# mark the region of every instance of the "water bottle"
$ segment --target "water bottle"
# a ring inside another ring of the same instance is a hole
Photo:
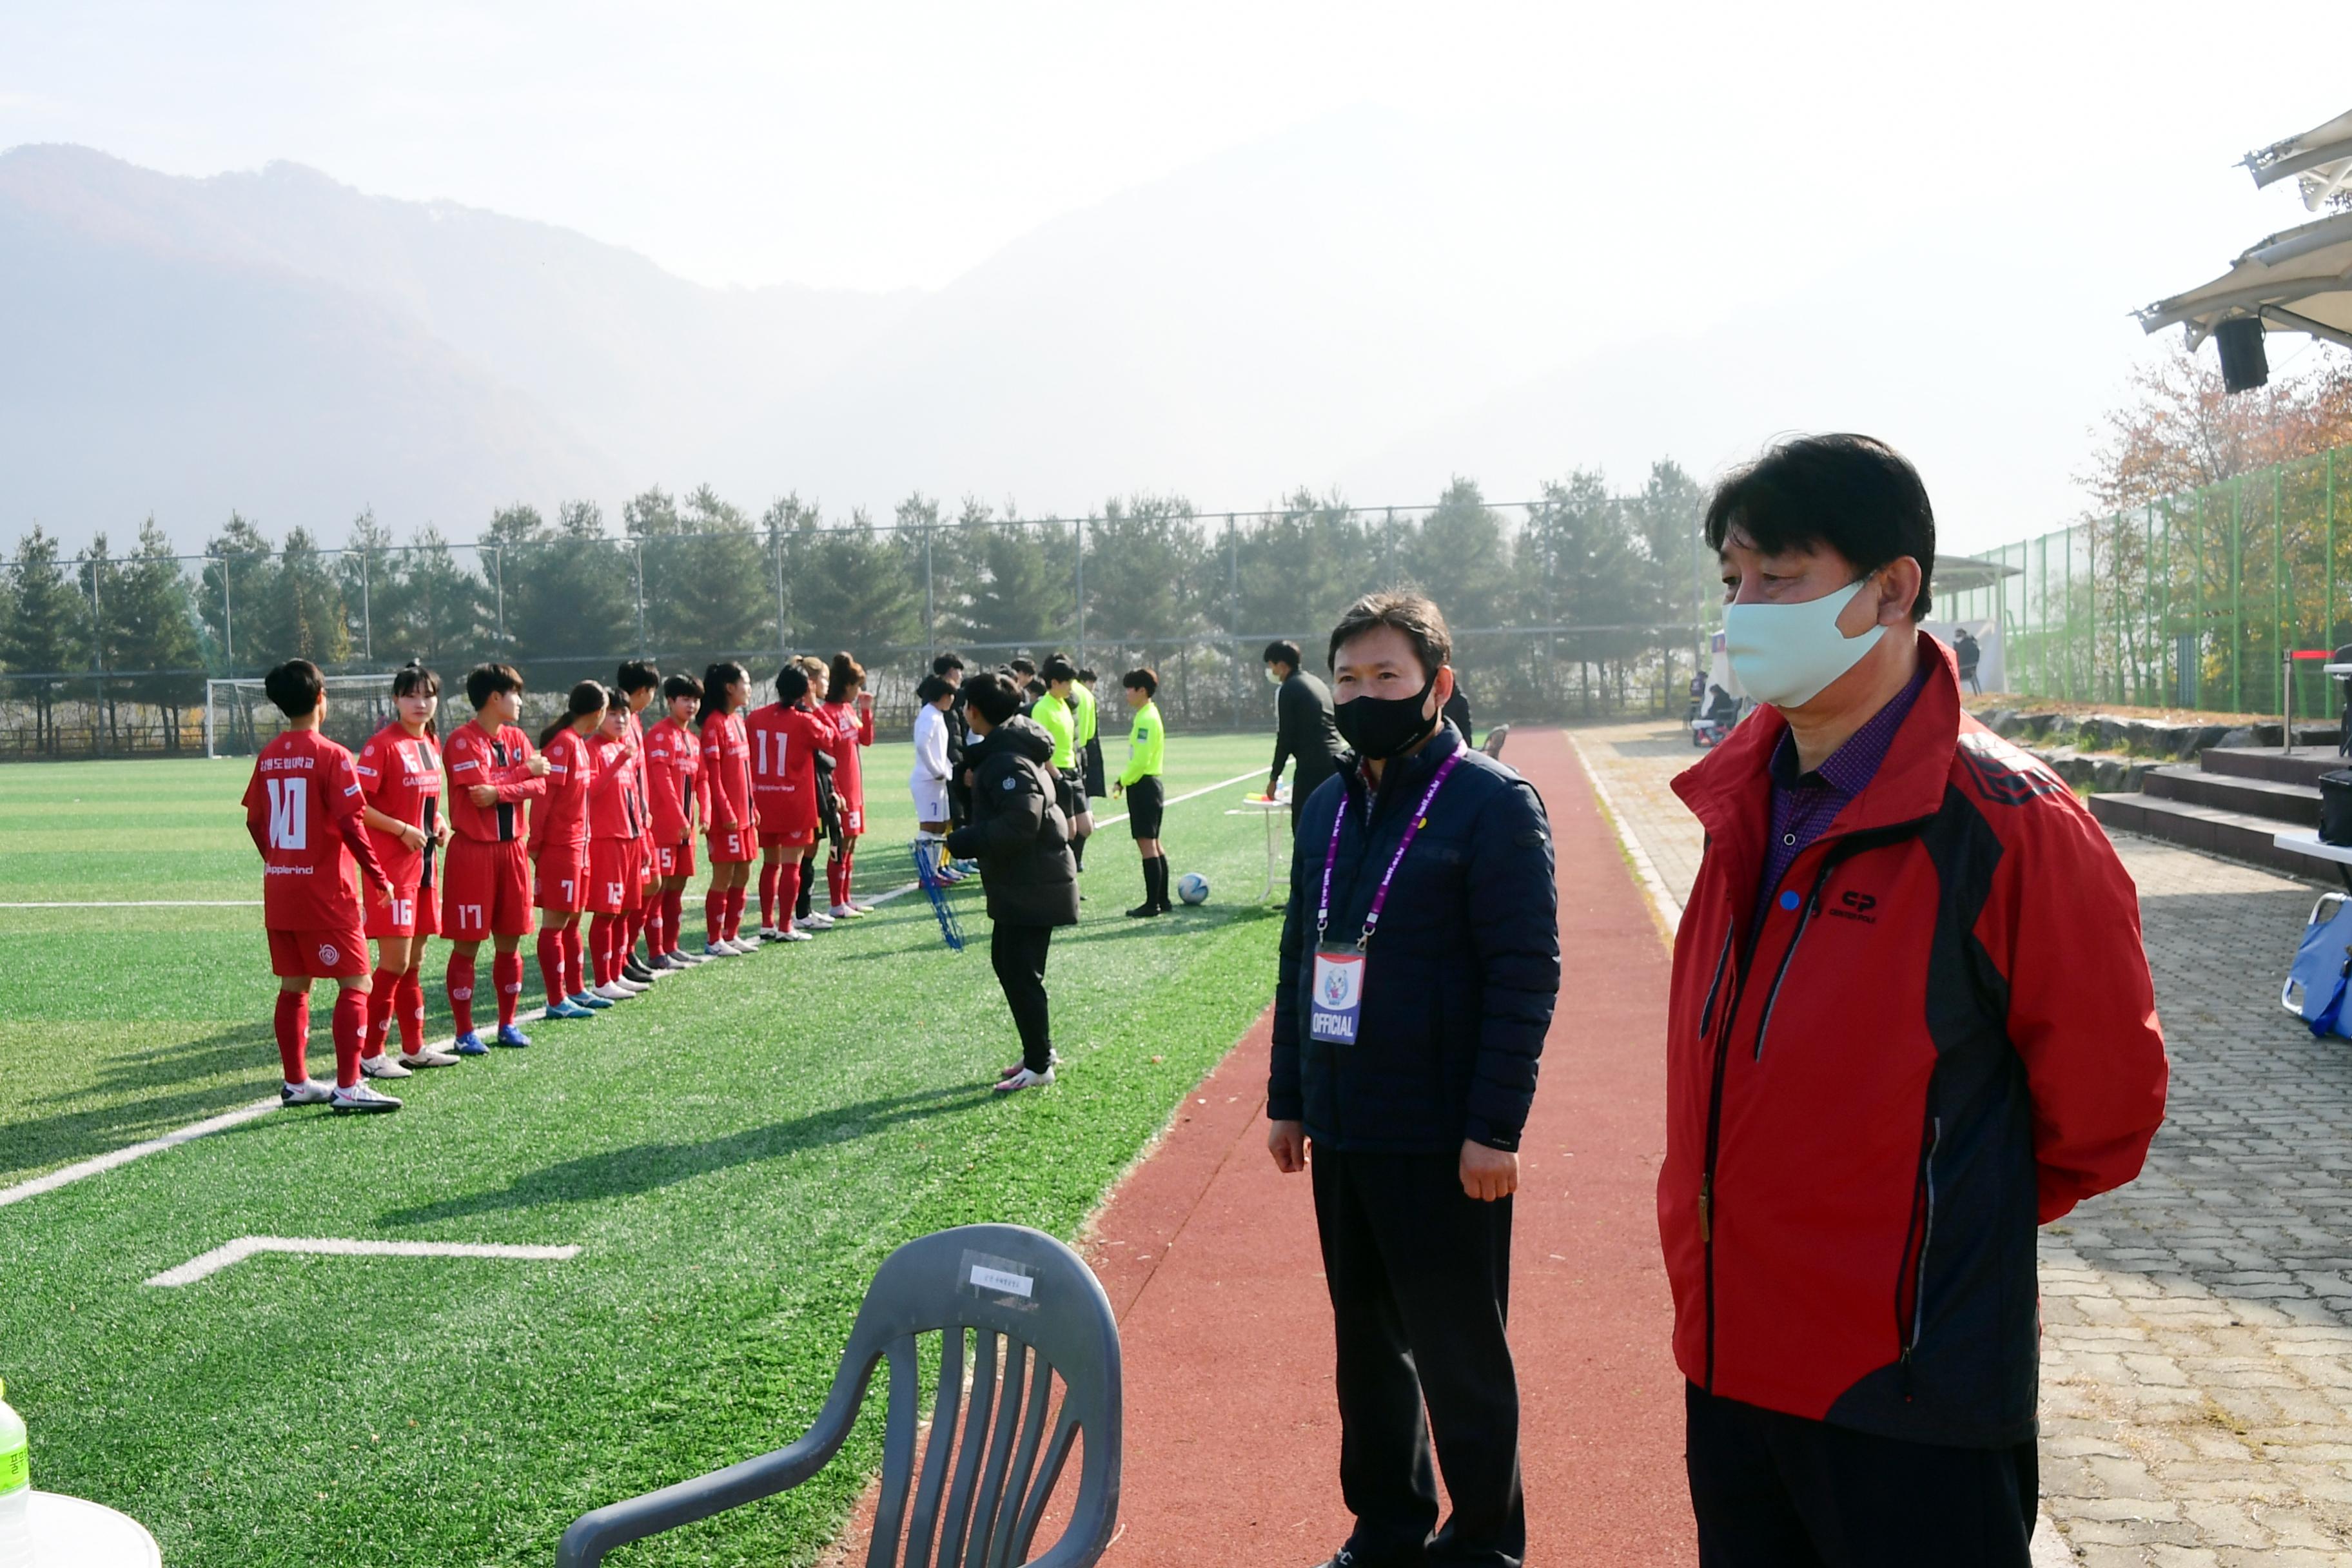
[[[27,1434],[23,1419],[4,1400],[0,1400],[0,1568],[31,1568],[32,1548],[29,1521],[30,1494]],[[0,1384],[0,1394],[5,1394],[5,1384]]]

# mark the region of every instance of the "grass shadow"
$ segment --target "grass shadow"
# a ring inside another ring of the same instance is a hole
[[[24,1101],[24,1108],[79,1104],[78,1109],[17,1115],[0,1122],[0,1186],[152,1138],[177,1128],[251,1103],[266,1095],[277,1078],[275,1047],[266,1027],[241,1026],[143,1052],[124,1052],[94,1077]],[[239,1068],[254,1068],[250,1076],[236,1076]]]
[[[517,1176],[503,1189],[389,1211],[381,1217],[386,1226],[411,1226],[466,1216],[652,1192],[714,1172],[782,1157],[814,1146],[869,1135],[882,1128],[981,1103],[991,1098],[987,1086],[961,1084],[824,1110],[696,1142],[648,1142],[560,1162]]]

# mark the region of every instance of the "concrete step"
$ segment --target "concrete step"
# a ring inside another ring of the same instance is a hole
[[[2211,748],[2200,754],[2199,764],[2207,773],[2315,786],[2321,774],[2352,765],[2352,761],[2338,754],[2331,744],[2322,750],[2299,746],[2291,755],[2278,746]]]
[[[2284,826],[2312,827],[2319,821],[2320,791],[2315,784],[2291,783],[2178,764],[2154,769],[2141,777],[2140,789],[2145,795],[2273,820]]]
[[[2137,833],[2300,877],[2338,885],[2338,871],[2336,863],[2274,846],[2273,837],[2285,825],[2276,819],[2145,794],[2104,794],[2088,796],[2088,805],[2095,817],[2109,828]]]

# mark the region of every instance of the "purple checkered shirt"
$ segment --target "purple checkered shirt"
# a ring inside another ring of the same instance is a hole
[[[1924,659],[1911,681],[1812,772],[1800,774],[1793,733],[1785,732],[1774,750],[1767,770],[1771,782],[1770,830],[1759,895],[1756,927],[1760,930],[1782,879],[1804,848],[1820,837],[1844,807],[1874,779],[1931,670]]]

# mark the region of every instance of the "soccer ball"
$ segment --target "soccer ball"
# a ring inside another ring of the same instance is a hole
[[[1179,897],[1188,905],[1201,905],[1206,901],[1210,891],[1208,880],[1200,873],[1187,873],[1179,879],[1176,885]]]

